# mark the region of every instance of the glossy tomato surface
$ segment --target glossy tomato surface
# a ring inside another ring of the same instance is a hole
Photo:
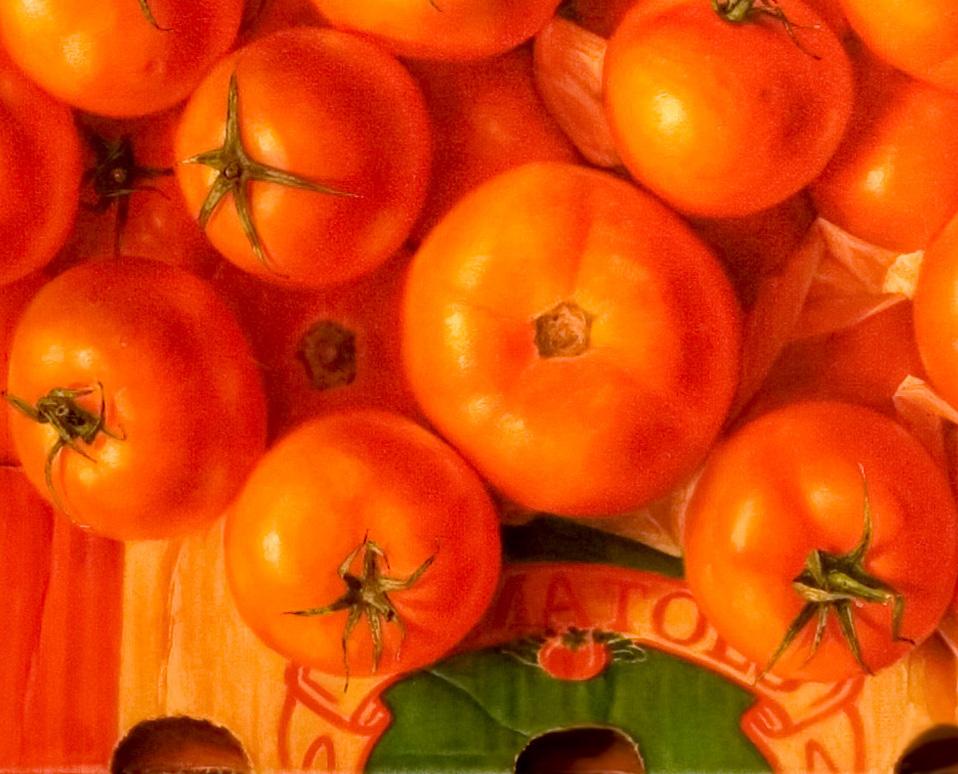
[[[206,283],[187,272],[151,260],[123,259],[83,263],[42,287],[19,319],[10,352],[8,397],[21,400],[20,408],[6,407],[17,456],[36,488],[77,522],[105,536],[126,539],[166,537],[181,534],[214,519],[228,503],[265,444],[265,406],[259,373],[235,317]],[[38,422],[22,409],[59,390],[74,392],[73,402],[60,401]],[[59,442],[62,447],[51,460],[50,452]]]
[[[626,167],[642,183],[682,211],[709,216],[739,216],[770,207],[797,192],[817,176],[836,149],[850,117],[853,98],[852,70],[842,45],[821,18],[799,0],[783,0],[775,5],[789,22],[755,9],[745,22],[733,24],[721,19],[710,3],[693,0],[652,0],[633,5],[610,40],[604,69],[606,109],[616,146]]]
[[[527,165],[496,177],[467,196],[438,224],[413,259],[404,306],[403,357],[414,393],[427,417],[504,495],[528,507],[564,514],[604,515],[628,510],[667,492],[702,459],[723,421],[738,379],[740,322],[733,291],[715,256],[672,212],[625,181],[587,168],[554,163]]]
[[[805,604],[794,586],[815,549],[836,557],[854,551],[865,531],[866,508],[870,511],[871,533],[863,554],[862,570],[885,589],[900,593],[904,604],[900,635],[910,641],[892,639],[893,602],[854,600],[851,613],[864,665],[873,672],[887,666],[933,632],[953,596],[958,562],[958,517],[948,479],[921,445],[895,422],[869,409],[837,402],[794,403],[751,421],[718,447],[711,457],[690,503],[685,534],[685,565],[688,584],[707,618],[734,648],[779,677],[821,681],[839,681],[863,672],[841,631],[836,610],[830,610],[819,648],[813,648],[817,617],[813,615],[772,667],[773,656]]]
[[[39,3],[28,0],[11,0],[0,5],[0,40],[17,64],[48,92],[69,104],[89,112],[115,116],[136,116],[163,110],[186,98],[209,67],[233,45],[243,11],[243,0],[96,0],[49,0]]]
[[[206,232],[215,247],[238,267],[280,284],[319,286],[348,280],[380,265],[402,245],[413,225],[425,197],[431,159],[429,121],[421,93],[406,69],[385,50],[357,36],[329,29],[304,27],[272,34],[237,51],[220,62],[189,99],[176,136],[177,176],[192,214],[199,216],[212,188],[225,185],[223,197],[209,215]],[[233,115],[246,170],[243,175],[226,163],[189,163],[189,159],[225,146],[228,111]],[[265,164],[280,175],[293,175],[301,182],[285,184],[254,173]],[[248,200],[249,228],[248,232],[239,214],[243,200]],[[236,103],[228,110],[232,88]]]
[[[264,642],[293,661],[335,674],[367,675],[402,672],[425,666],[452,649],[479,620],[497,587],[501,553],[496,512],[480,480],[453,450],[435,436],[405,418],[379,411],[354,411],[308,421],[279,441],[260,461],[228,515],[225,534],[226,572],[241,616]],[[387,596],[394,613],[377,619],[383,651],[376,667],[371,615],[361,615],[348,631],[349,606],[314,615],[290,614],[332,605],[365,575],[363,565],[373,556],[379,574],[401,582]],[[374,546],[382,553],[377,556],[366,551]]]

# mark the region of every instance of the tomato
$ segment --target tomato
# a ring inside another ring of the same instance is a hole
[[[873,52],[897,68],[918,78],[951,90],[958,90],[958,17],[952,0],[924,0],[916,4],[903,3],[898,0],[839,0],[851,28]]]
[[[933,632],[953,596],[958,565],[958,515],[947,478],[919,443],[892,420],[866,408],[835,402],[795,403],[764,415],[743,427],[715,450],[693,495],[687,515],[685,565],[687,582],[704,614],[732,647],[779,677],[834,682],[889,665]],[[902,604],[899,635],[896,639],[896,604]],[[824,602],[812,602],[816,589],[825,591]],[[855,631],[843,634],[840,618]],[[860,644],[859,659],[854,656],[851,642]],[[822,624],[820,644],[815,644],[815,633]],[[786,639],[791,626],[795,638]]]
[[[311,0],[248,0],[246,14],[238,40],[241,45],[283,29],[303,25],[322,26],[324,21]]]
[[[883,64],[865,60],[860,66],[859,91],[852,122],[845,139],[812,189],[816,207],[823,217],[863,240],[901,253],[922,249],[958,209],[958,172],[953,161],[958,157],[958,136],[948,128],[958,123],[958,95],[915,80]]]
[[[787,18],[787,23],[759,2],[742,23],[727,23],[708,3],[697,0],[653,0],[635,4],[610,39],[605,66],[606,110],[617,149],[626,167],[639,181],[682,211],[708,216],[739,216],[767,208],[799,191],[819,174],[837,147],[850,116],[853,98],[852,71],[842,45],[819,17],[799,0],[782,0],[772,6]]]
[[[274,34],[250,44],[219,63],[190,98],[176,136],[177,176],[191,211],[197,214],[215,248],[240,268],[281,284],[320,286],[351,279],[380,265],[402,245],[421,209],[427,186],[431,152],[428,118],[421,94],[408,72],[391,56],[362,38],[333,30],[304,27]]]
[[[87,116],[84,128],[88,147],[86,183],[81,191],[81,208],[70,240],[54,261],[54,270],[61,270],[91,257],[104,258],[119,255],[148,255],[158,260],[188,269],[202,276],[209,276],[220,257],[189,213],[174,175],[173,131],[179,118],[179,110],[174,110],[135,121],[104,120]]]
[[[0,285],[5,285],[23,277],[48,263],[67,238],[77,210],[77,198],[82,170],[80,141],[70,111],[23,77],[4,54],[0,51],[0,168],[3,177],[5,203],[0,215]]]
[[[371,35],[395,52],[406,57],[454,60],[477,59],[503,53],[530,38],[547,22],[559,4],[559,0],[411,0],[363,0],[312,0],[322,15],[335,26]]]
[[[260,378],[237,321],[206,283],[185,271],[141,258],[80,264],[41,288],[19,320],[11,347],[7,394],[11,434],[23,469],[40,492],[79,523],[103,535],[121,539],[153,538],[182,534],[219,516],[264,446],[265,410]]]
[[[250,340],[256,361],[261,365],[269,410],[269,438],[276,438],[309,417],[347,408],[378,408],[417,417],[418,410],[402,368],[399,336],[401,295],[410,254],[402,252],[369,275],[333,288],[295,291],[266,283],[225,263],[212,281],[237,314]]]
[[[738,379],[740,320],[734,293],[714,255],[672,212],[630,184],[605,173],[569,164],[528,164],[494,178],[468,195],[435,227],[414,258],[404,300],[403,358],[413,391],[428,419],[507,497],[527,507],[562,514],[599,516],[628,511],[665,493],[699,464],[722,424]]]
[[[553,678],[572,681],[586,681],[602,673],[611,661],[611,654],[605,644],[593,638],[590,633],[575,629],[571,629],[563,634],[551,637],[543,643],[537,655],[537,664]]]
[[[828,25],[838,38],[844,42],[848,42],[851,37],[849,25],[847,20],[844,15],[841,5],[840,0],[804,0],[804,2],[820,16]]]
[[[635,0],[568,0],[561,5],[561,11],[560,15],[573,21],[580,26],[595,34],[605,38],[611,36],[629,8],[634,4]]]
[[[474,63],[451,63],[431,62],[412,65],[412,70],[424,92],[434,132],[435,148],[431,187],[415,233],[423,237],[458,199],[478,184],[510,168],[532,161],[575,161],[579,158],[571,143],[545,109],[534,84],[531,53],[526,49],[519,49],[496,58]]]
[[[227,516],[225,531],[226,572],[239,612],[250,627],[268,645],[294,661],[332,674],[363,675],[405,672],[433,662],[455,646],[480,619],[497,586],[501,562],[497,514],[480,480],[451,448],[411,421],[385,412],[356,410],[308,421],[279,441],[256,467]]]
[[[916,339],[921,358],[931,382],[942,397],[954,406],[958,406],[958,325],[958,315],[955,310],[958,303],[958,217],[955,217],[926,249],[918,279],[914,300],[914,322]]]
[[[101,0],[95,4],[79,0],[49,0],[39,4],[30,0],[10,0],[0,5],[0,41],[20,67],[37,83],[58,98],[85,111],[112,116],[138,116],[168,108],[187,97],[210,66],[230,48],[238,30],[244,0],[212,0],[208,3],[188,0]]]

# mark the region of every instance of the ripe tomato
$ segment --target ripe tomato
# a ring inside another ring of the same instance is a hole
[[[191,211],[197,214],[214,246],[228,259],[245,270],[279,283],[318,286],[350,279],[381,264],[400,247],[414,224],[425,197],[430,161],[429,123],[422,96],[408,72],[391,56],[366,40],[334,30],[304,27],[274,34],[249,44],[219,63],[194,93],[185,110],[176,136],[177,176]]]
[[[958,565],[958,517],[947,477],[917,441],[893,421],[866,408],[835,402],[795,403],[765,415],[744,426],[714,452],[693,495],[687,516],[685,565],[688,584],[707,618],[733,647],[782,678],[836,681],[890,664],[933,632],[953,596]],[[900,638],[895,640],[896,604],[902,604]],[[860,644],[860,659],[854,657],[851,642]],[[815,588],[826,591],[816,604]],[[789,627],[794,627],[795,638],[787,642]]]
[[[455,646],[481,618],[496,588],[501,564],[497,514],[480,480],[451,448],[410,420],[380,411],[357,411],[331,415],[305,423],[281,440],[263,457],[228,514],[225,529],[226,574],[241,616],[265,643],[290,659],[329,673],[362,675],[404,672],[430,664]]]
[[[591,633],[576,629],[572,629],[562,634],[548,638],[542,645],[537,654],[537,664],[553,678],[571,681],[585,681],[597,676],[603,672],[611,661],[611,653],[604,643],[593,638]]]
[[[42,287],[20,318],[11,347],[7,397],[11,431],[18,458],[36,488],[78,522],[103,535],[120,539],[152,538],[181,534],[219,516],[264,446],[265,410],[259,375],[236,320],[207,284],[185,271],[139,258],[80,264]]]
[[[418,410],[402,369],[399,336],[401,296],[410,254],[403,251],[374,272],[345,285],[325,289],[293,290],[268,284],[227,264],[221,265],[212,283],[235,311],[250,339],[255,359],[261,365],[269,410],[269,437],[274,439],[310,417],[348,408],[379,408],[418,418]]]
[[[839,0],[851,28],[862,39],[869,49],[894,66],[918,78],[952,90],[958,90],[958,17],[953,0],[927,0],[914,4],[904,3],[899,0]]]
[[[531,53],[526,49],[519,49],[499,57],[474,63],[427,62],[410,65],[425,95],[435,138],[435,150],[431,186],[416,232],[421,239],[459,198],[480,183],[507,169],[532,161],[575,161],[579,158],[571,143],[545,109],[534,84]]]
[[[895,251],[906,252],[922,249],[958,209],[958,135],[949,128],[958,124],[958,95],[915,80],[865,56],[859,66],[858,95],[852,121],[843,142],[811,190],[820,215],[863,240]]]
[[[958,406],[958,290],[958,217],[955,217],[926,249],[918,279],[914,300],[914,313],[915,335],[922,361],[932,383],[942,397],[954,406]]]
[[[412,0],[363,0],[312,0],[322,15],[335,26],[371,35],[398,54],[416,58],[458,60],[483,58],[503,53],[530,38],[547,22],[559,4],[559,0]]]
[[[627,511],[663,494],[698,465],[722,424],[738,379],[740,324],[734,293],[714,255],[672,212],[630,184],[604,173],[569,164],[529,164],[498,176],[469,194],[435,227],[413,260],[404,303],[403,357],[413,390],[427,418],[506,496],[527,507],[563,514],[604,515]]]
[[[0,50],[0,167],[3,175],[5,204],[0,215],[0,286],[13,282],[48,263],[67,238],[77,210],[77,198],[82,170],[80,142],[70,110],[51,98],[21,74]]]
[[[59,99],[88,112],[116,116],[136,116],[163,110],[186,98],[207,70],[233,44],[242,14],[244,0],[216,0],[208,2],[185,0],[100,0],[95,4],[79,0],[50,0],[39,4],[30,0],[9,0],[0,5],[0,41],[20,67],[41,86]]]
[[[616,146],[626,167],[638,180],[681,210],[701,215],[737,216],[767,208],[800,190],[819,174],[838,145],[852,110],[853,90],[851,67],[842,45],[817,15],[799,0],[784,0],[771,6],[783,13],[787,23],[757,3],[742,23],[727,23],[708,3],[697,0],[652,0],[633,5],[610,40],[605,66],[606,108]]]

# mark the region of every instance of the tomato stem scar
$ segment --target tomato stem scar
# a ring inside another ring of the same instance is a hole
[[[859,666],[869,675],[873,672],[864,661],[855,628],[853,610],[856,603],[869,602],[892,606],[892,640],[914,643],[900,634],[905,602],[903,595],[865,571],[863,563],[872,539],[873,519],[864,468],[858,465],[863,487],[863,533],[858,543],[850,552],[843,554],[832,554],[819,549],[813,550],[807,557],[803,571],[795,578],[792,585],[805,604],[790,625],[776,650],[756,678],[756,683],[766,675],[799,634],[814,618],[816,622],[812,645],[806,661],[813,657],[821,644],[827,623],[829,611],[834,610],[843,636]]]
[[[228,91],[224,142],[220,147],[196,155],[180,162],[186,164],[201,164],[215,169],[219,173],[209,190],[197,218],[199,224],[204,230],[210,218],[226,195],[231,193],[244,233],[257,260],[266,268],[279,276],[284,276],[272,266],[252,218],[249,194],[249,184],[254,181],[268,182],[334,196],[355,197],[359,195],[308,180],[281,169],[254,161],[249,155],[242,141],[239,123],[238,77],[234,70],[230,77]]]
[[[589,349],[592,316],[572,301],[563,301],[550,310],[536,317],[534,321],[535,333],[535,342],[539,355],[544,358],[555,357],[574,357],[582,354]]]
[[[345,673],[344,693],[348,688],[350,670],[347,652],[348,638],[363,616],[367,618],[373,644],[373,673],[378,670],[383,648],[383,623],[395,623],[399,629],[401,641],[405,638],[406,630],[405,625],[389,598],[389,593],[411,588],[435,560],[435,554],[429,557],[405,579],[392,578],[382,574],[382,566],[388,567],[388,560],[382,548],[365,536],[362,543],[351,551],[336,571],[346,586],[346,591],[337,599],[328,605],[296,611],[287,611],[286,614],[308,617],[324,615],[342,610],[349,610],[341,641]],[[361,575],[357,576],[350,572],[350,568],[361,550],[363,554]]]
[[[321,320],[314,323],[303,335],[297,350],[297,356],[304,366],[311,385],[318,390],[324,390],[351,384],[357,376],[356,347],[356,334],[333,320]]]

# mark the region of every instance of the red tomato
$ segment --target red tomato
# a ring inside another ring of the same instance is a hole
[[[0,168],[4,185],[5,204],[0,214],[0,286],[10,283],[38,269],[48,263],[67,238],[77,210],[77,198],[82,170],[80,142],[69,108],[52,99],[24,77],[10,62],[4,53],[0,51]]]
[[[958,209],[958,134],[951,129],[958,124],[958,95],[915,80],[864,56],[859,67],[859,92],[852,121],[843,142],[811,190],[820,215],[863,240],[895,251],[906,252],[922,249]]]
[[[951,90],[958,90],[958,18],[953,0],[923,0],[919,3],[904,3],[899,0],[839,0],[850,26],[872,51],[896,67],[918,78]]]
[[[699,464],[723,423],[739,374],[740,316],[732,289],[714,255],[672,212],[625,181],[582,167],[554,163],[526,165],[496,177],[466,196],[433,230],[413,260],[404,305],[403,357],[414,393],[428,419],[507,497],[527,507],[556,513],[599,516],[628,511],[665,493]]]
[[[241,616],[265,643],[293,661],[331,673],[362,675],[402,673],[432,663],[453,648],[480,619],[499,583],[500,549],[497,514],[481,482],[452,449],[411,421],[383,412],[359,411],[332,415],[303,424],[280,441],[262,458],[227,516],[225,542],[227,576]]]
[[[774,5],[783,15],[782,19],[755,6],[743,23],[728,23],[707,3],[700,0],[651,0],[633,5],[610,40],[604,69],[606,108],[615,143],[624,164],[638,180],[682,211],[709,216],[739,216],[767,208],[799,191],[819,174],[839,144],[851,112],[853,92],[851,67],[842,45],[817,15],[799,0],[782,0]]]
[[[597,676],[603,672],[611,661],[611,653],[605,644],[593,638],[591,633],[576,629],[572,629],[562,634],[551,637],[544,642],[537,654],[537,664],[553,678],[571,681],[585,681]]]
[[[922,361],[933,385],[944,398],[954,406],[958,406],[958,300],[958,217],[955,217],[926,249],[918,279],[914,300],[914,313],[915,335]]]
[[[347,408],[379,408],[418,418],[418,410],[402,368],[399,336],[401,295],[410,255],[402,252],[374,272],[351,283],[326,289],[296,291],[265,283],[224,263],[212,282],[236,312],[252,344],[253,354],[262,370],[269,411],[269,437],[274,439],[308,418]]]
[[[10,427],[18,457],[35,487],[81,524],[101,534],[122,539],[153,538],[180,534],[213,520],[228,503],[264,446],[265,408],[259,375],[236,320],[207,284],[185,271],[140,258],[81,264],[42,287],[21,317],[11,346],[8,387]]]
[[[534,84],[531,53],[526,49],[519,49],[499,57],[474,63],[449,63],[431,62],[412,65],[412,70],[424,92],[434,131],[435,147],[431,187],[415,234],[421,239],[462,196],[478,184],[510,168],[532,161],[576,161],[579,157],[571,143],[545,109]]]
[[[401,247],[422,207],[428,180],[430,153],[429,119],[420,93],[407,71],[391,56],[364,39],[338,31],[305,27],[269,35],[222,60],[195,92],[186,108],[176,137],[177,175],[191,211],[197,213],[215,247],[228,259],[245,270],[282,284],[321,286],[353,278],[381,264]]]
[[[834,402],[795,403],[767,414],[743,427],[714,451],[695,490],[687,513],[685,567],[687,581],[702,611],[726,641],[760,666],[783,678],[833,682],[889,665],[933,632],[953,596],[958,565],[958,515],[947,478],[921,445],[892,420],[865,408]],[[895,639],[895,604],[901,604],[900,637]],[[859,659],[853,654],[852,642],[859,643]],[[841,618],[855,633],[842,631]],[[795,638],[786,638],[791,626]]]
[[[207,70],[233,43],[243,11],[243,0],[101,0],[94,4],[84,0],[48,0],[39,4],[30,0],[9,0],[0,5],[0,41],[20,67],[41,86],[59,99],[89,112],[117,116],[143,115],[168,108],[187,97]]]
[[[246,13],[238,40],[240,45],[244,45],[254,40],[284,29],[303,25],[323,26],[322,18],[311,0],[248,0]]]
[[[547,22],[559,4],[559,0],[420,0],[362,0],[312,0],[322,15],[335,26],[371,35],[395,52],[408,57],[455,60],[477,59],[503,53],[530,38]]]

